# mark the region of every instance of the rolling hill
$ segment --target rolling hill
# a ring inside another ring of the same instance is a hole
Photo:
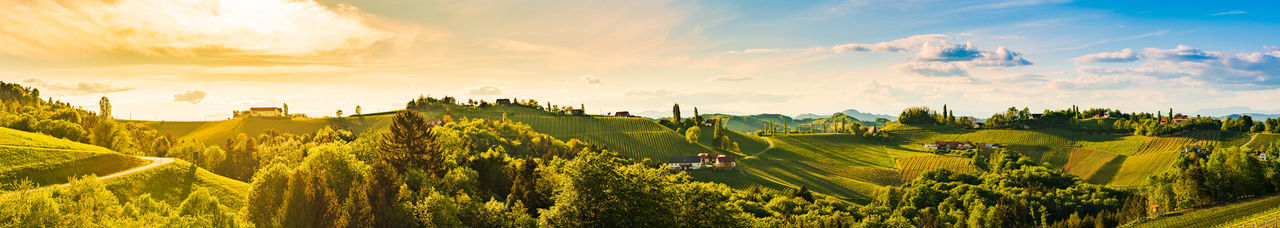
[[[31,133],[0,127],[0,157],[4,158],[0,163],[0,182],[9,183],[29,179],[38,187],[66,183],[69,178],[87,175],[104,176],[147,164],[147,160],[115,152],[105,148],[54,138],[41,134]],[[178,205],[194,187],[207,188],[221,199],[222,204],[237,208],[241,205],[249,187],[247,183],[220,176],[202,169],[192,170],[190,163],[179,161],[103,181],[113,193],[122,199],[148,193],[157,199]]]
[[[896,117],[888,115],[861,112],[855,109],[850,109],[836,113],[839,114],[843,114],[859,120],[874,122],[878,118],[883,118],[892,120],[896,119]],[[806,114],[802,114],[794,117],[796,119],[816,119],[829,117],[829,115]]]
[[[1152,137],[1121,134],[1101,134],[1059,129],[1029,130],[967,130],[930,126],[892,124],[884,129],[893,138],[886,142],[867,140],[857,136],[837,134],[798,134],[769,137],[775,144],[775,148],[757,157],[743,160],[745,170],[757,176],[796,187],[803,185],[817,192],[856,202],[865,202],[876,195],[876,189],[882,186],[895,186],[915,178],[921,172],[937,168],[943,168],[961,172],[981,172],[980,165],[967,158],[930,154],[921,144],[937,141],[950,141],[998,143],[1047,165],[1078,176],[1092,183],[1125,186],[1140,185],[1150,176],[1162,173],[1168,170],[1184,145],[1203,145],[1230,144],[1240,140],[1239,135],[1212,131],[1189,132],[1166,137]]]
[[[426,119],[443,119],[447,116],[458,121],[463,118],[478,119],[506,119],[530,125],[534,130],[566,141],[574,139],[606,147],[624,157],[662,162],[673,156],[695,155],[701,153],[716,153],[710,146],[713,132],[709,127],[704,127],[702,141],[698,143],[689,143],[683,135],[660,125],[648,119],[637,117],[586,116],[561,115],[527,107],[507,105],[499,106],[477,107],[454,105],[434,104],[421,111]],[[377,131],[388,126],[395,111],[340,118],[287,119],[277,118],[244,117],[218,121],[200,122],[141,122],[156,129],[162,134],[172,134],[180,140],[194,140],[216,145],[241,133],[253,136],[270,129],[297,134],[307,134],[328,126],[362,132]],[[763,186],[777,189],[777,184],[738,172],[709,174],[693,173],[694,179],[725,183],[735,187]],[[759,151],[767,147],[767,143],[757,137],[736,132],[726,132],[731,140],[739,142],[744,151]],[[746,156],[738,153],[737,157]]]
[[[145,160],[113,152],[105,148],[69,141],[35,133],[31,133],[5,128],[0,128],[0,182],[6,183],[13,183],[26,179],[38,186],[66,183],[70,177],[75,177],[85,175],[96,175],[101,176],[120,171],[145,164]]]
[[[804,186],[816,192],[855,202],[867,202],[875,196],[879,187],[900,185],[905,180],[913,179],[921,172],[935,168],[946,168],[961,172],[980,171],[968,158],[942,156],[903,149],[897,145],[867,140],[859,136],[844,134],[805,134],[803,135],[781,135],[768,138],[774,142],[774,148],[754,158],[744,159],[742,168],[755,175],[779,182],[787,183],[795,187]]]

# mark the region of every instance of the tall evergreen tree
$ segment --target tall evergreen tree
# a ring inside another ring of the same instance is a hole
[[[379,143],[380,154],[381,158],[401,170],[411,167],[421,167],[426,173],[439,177],[444,175],[445,168],[443,163],[444,159],[442,151],[438,150],[434,142],[436,137],[433,133],[431,127],[417,111],[409,110],[402,110],[394,116],[388,131],[384,133]]]
[[[678,104],[678,103],[673,105],[672,114],[673,112],[673,118],[672,122],[677,124],[675,125],[680,125],[682,122],[680,114],[680,108]]]

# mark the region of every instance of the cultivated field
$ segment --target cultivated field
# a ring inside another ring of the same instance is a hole
[[[1219,131],[1196,131],[1167,137],[1151,137],[1145,142],[1143,146],[1135,155],[1140,155],[1153,153],[1174,152],[1183,152],[1186,145],[1198,145],[1205,147],[1216,144],[1219,138]]]
[[[1260,150],[1264,148],[1270,147],[1272,143],[1280,142],[1280,134],[1270,133],[1260,133],[1255,135],[1251,142],[1245,145],[1245,147],[1256,150]]]
[[[1148,177],[1166,172],[1170,168],[1181,152],[1163,152],[1159,153],[1150,153],[1126,157],[1123,162],[1108,183],[1109,185],[1126,186],[1135,186],[1144,184]]]
[[[940,168],[961,173],[973,173],[984,172],[972,163],[972,159],[950,156],[928,155],[917,156],[898,159],[897,164],[900,169],[900,175],[903,182],[905,182],[916,179],[922,172]]]
[[[1111,174],[1114,174],[1114,169],[1117,169],[1119,163],[1113,163],[1119,157],[1125,157],[1119,154],[1119,156],[1109,152],[1089,149],[1072,149],[1070,153],[1068,162],[1063,168],[1065,172],[1075,175],[1087,180],[1096,178],[1092,177],[1106,166],[1111,165]],[[1123,162],[1123,158],[1119,161]]]
[[[1164,215],[1160,217],[1131,225],[1131,227],[1209,227],[1235,224],[1245,226],[1249,225],[1250,220],[1257,219],[1264,221],[1267,219],[1267,215],[1273,215],[1280,206],[1280,196],[1272,196],[1263,198],[1193,210]],[[1262,226],[1265,227],[1275,227],[1273,226]],[[1230,227],[1240,227],[1234,225]]]

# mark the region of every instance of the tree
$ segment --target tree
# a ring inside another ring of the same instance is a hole
[[[675,123],[678,125],[683,122],[681,117],[680,114],[680,108],[678,104],[678,103],[673,105],[672,111],[673,115],[672,120],[673,118],[673,123]]]
[[[103,96],[100,100],[99,102],[100,108],[99,116],[100,116],[102,120],[111,119],[112,113],[112,107],[107,97]]]
[[[285,116],[289,116],[289,108],[286,102],[282,104],[283,113]]]
[[[806,186],[801,186],[801,188],[796,190],[792,195],[794,197],[799,197],[805,200],[810,202],[814,202],[814,199],[812,193],[808,190]]]
[[[340,109],[339,108],[336,112],[335,117],[342,117],[343,111]]]
[[[109,119],[102,119],[100,123],[96,124],[93,129],[91,136],[91,141],[94,145],[103,146],[101,147],[116,149],[115,144],[118,133],[116,121]]]
[[[355,115],[359,116],[362,115],[362,110],[361,106],[357,105],[354,110],[355,114]]]
[[[700,128],[696,126],[693,126],[686,130],[686,139],[691,143],[698,143],[700,138],[701,132]]]
[[[417,111],[409,110],[402,110],[395,115],[387,131],[382,136],[379,146],[381,158],[396,167],[402,169],[413,167],[422,167],[426,173],[437,177],[443,176],[446,171],[442,164],[444,160],[442,152],[437,149],[435,143],[436,136],[429,125]]]
[[[913,107],[905,109],[899,116],[898,119],[898,123],[909,124],[926,124],[937,123],[937,119],[935,119],[931,113],[930,109],[926,107]]]

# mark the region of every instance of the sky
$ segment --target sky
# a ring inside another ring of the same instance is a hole
[[[828,114],[848,109],[893,115],[911,106],[947,107],[958,114],[985,117],[1013,106],[1035,110],[1104,107],[1130,112],[1153,112],[1172,109],[1179,113],[1217,115],[1226,112],[1280,112],[1280,3],[1269,1],[1084,1],[1053,0],[971,1],[765,1],[743,0],[679,1],[598,1],[212,0],[0,0],[0,80],[35,87],[45,96],[95,110],[99,97],[110,97],[116,117],[145,120],[215,120],[229,118],[233,110],[289,104],[291,112],[330,117],[339,109],[350,115],[358,104],[366,112],[397,110],[417,95],[484,100],[515,98],[586,107],[588,114],[629,111],[654,117],[668,115],[673,102],[706,113]]]

